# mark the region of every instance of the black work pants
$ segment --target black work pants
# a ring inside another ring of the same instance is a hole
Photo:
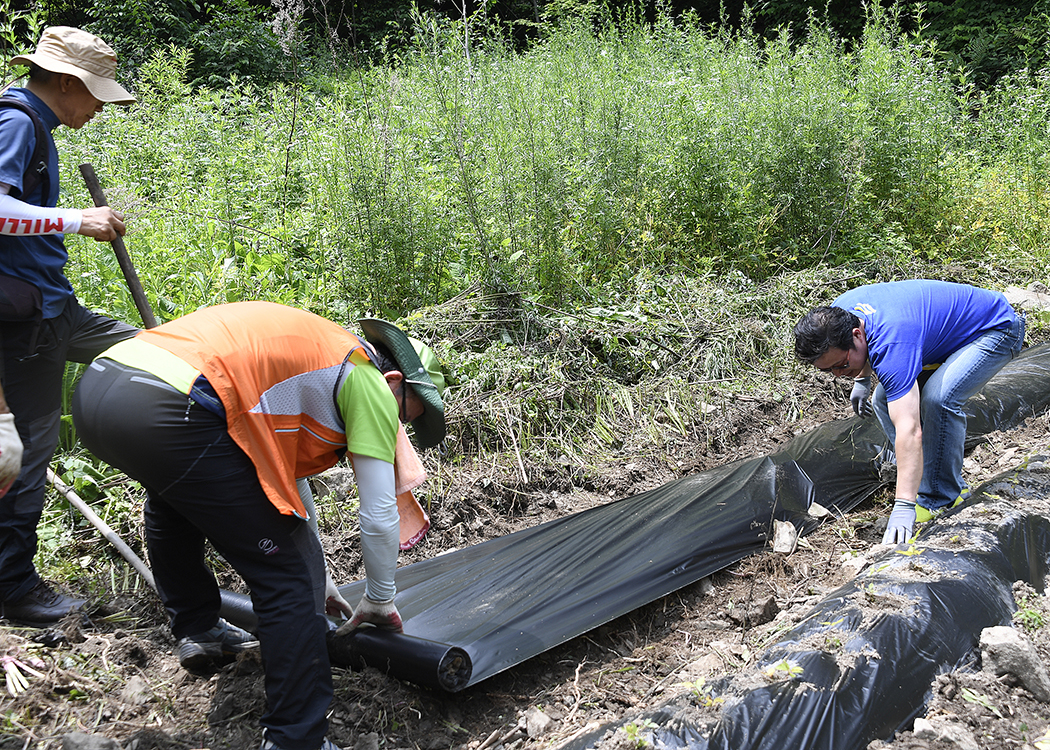
[[[264,493],[251,460],[229,435],[225,421],[151,374],[102,358],[88,367],[73,399],[73,419],[83,443],[99,458],[129,474],[146,488],[145,528],[151,567],[176,638],[198,634],[216,625],[221,599],[217,582],[205,561],[206,539],[244,579],[250,589],[265,673],[267,711],[262,720],[270,739],[286,750],[317,750],[324,738],[333,688],[325,637],[329,626],[323,614],[325,581],[323,555],[316,536],[305,520],[280,513]]]
[[[24,449],[21,472],[9,491],[0,501],[0,601],[16,601],[37,585],[40,579],[32,562],[37,548],[37,527],[43,511],[47,469],[58,443],[62,408],[63,383],[67,361],[87,363],[117,342],[134,336],[139,329],[94,313],[82,307],[74,297],[70,297],[60,316],[42,321],[0,322],[0,346],[2,350],[2,387]]]

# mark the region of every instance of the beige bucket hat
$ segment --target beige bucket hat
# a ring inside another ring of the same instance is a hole
[[[74,75],[82,81],[93,96],[103,102],[126,105],[134,103],[137,99],[115,81],[117,57],[113,49],[100,38],[80,29],[64,26],[53,26],[44,30],[34,53],[16,56],[10,60],[9,65],[29,65],[33,63],[44,69],[54,73]]]

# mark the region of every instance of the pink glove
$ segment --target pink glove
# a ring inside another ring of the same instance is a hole
[[[16,429],[14,415],[10,413],[0,414],[0,498],[4,495],[20,474],[23,451],[23,445]]]
[[[340,626],[336,632],[338,636],[346,635],[366,623],[370,623],[381,629],[397,632],[403,632],[403,627],[400,615],[394,604],[392,599],[386,602],[373,602],[367,596],[363,596],[351,619]]]
[[[330,572],[326,570],[326,590],[325,613],[330,616],[337,617],[341,615],[344,620],[350,619],[353,615],[353,610],[347,601],[342,597],[331,576]]]

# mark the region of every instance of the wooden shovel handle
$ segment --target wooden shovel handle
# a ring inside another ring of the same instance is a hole
[[[133,264],[128,253],[122,237],[118,235],[111,243],[121,269],[145,327],[150,328],[156,327],[157,323]],[[107,200],[92,165],[88,162],[78,166],[96,207],[108,206]]]

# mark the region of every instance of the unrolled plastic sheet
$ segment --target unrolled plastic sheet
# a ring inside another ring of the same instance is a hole
[[[709,719],[692,695],[682,695],[656,710],[629,719],[637,727],[649,727],[640,736],[658,750],[689,748],[693,750],[863,750],[873,739],[887,739],[921,715],[934,676],[949,669],[973,666],[982,629],[1009,623],[1016,608],[1011,583],[1021,579],[1041,591],[1050,560],[1050,469],[1044,457],[983,485],[965,505],[946,514],[920,534],[914,545],[901,545],[877,559],[853,581],[828,595],[791,631],[761,655],[755,668],[708,683],[707,704],[723,706]],[[607,725],[564,746],[561,750],[582,750],[596,745],[609,730],[615,731],[627,721]]]
[[[967,443],[968,447],[980,441],[983,435],[993,431],[1010,429],[1032,415],[1044,413],[1050,406],[1050,346],[1044,345],[1025,350],[1002,370],[977,394],[967,404]]]
[[[443,688],[454,691],[478,682],[713,573],[765,547],[772,536],[773,520],[790,521],[804,534],[819,523],[807,513],[813,502],[845,513],[882,487],[879,458],[885,440],[874,418],[834,421],[792,440],[776,454],[735,462],[643,493],[399,569],[396,576],[398,605],[408,637],[461,650],[467,661],[468,680],[462,671]],[[975,419],[986,419],[980,428],[987,433],[996,419],[1046,407],[1050,349],[1028,353],[1007,366],[988,387],[993,389]],[[375,665],[402,679],[428,685],[439,664],[378,657]],[[364,582],[339,587],[342,595],[353,604],[363,594]],[[1019,364],[1026,374],[1000,389],[999,378],[1013,378]]]
[[[843,510],[860,502],[878,487],[878,469],[872,458],[878,451],[876,426],[849,421],[831,424],[790,444],[786,450],[774,455],[736,462],[665,486],[397,570],[397,603],[407,634],[465,650],[473,666],[469,686],[721,569],[766,546],[771,537],[773,519],[792,521],[800,529],[813,528],[817,522],[806,514],[811,499]],[[363,581],[339,588],[348,601],[356,602],[363,592]],[[411,670],[396,675],[414,682]]]

